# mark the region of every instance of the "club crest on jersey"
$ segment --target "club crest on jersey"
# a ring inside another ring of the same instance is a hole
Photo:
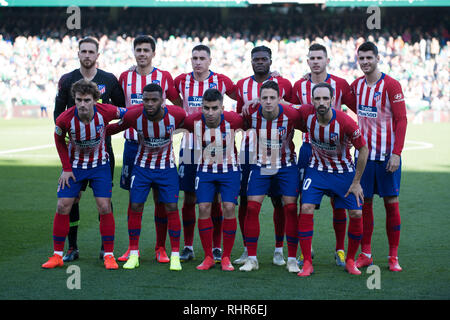
[[[279,126],[278,131],[279,136],[282,136],[286,134],[287,130],[285,127],[280,127]]]
[[[373,99],[377,102],[381,100],[381,92],[375,92],[374,95]]]
[[[157,80],[152,80],[152,83],[155,84],[160,85],[160,81],[156,79]]]
[[[99,92],[100,90],[101,95],[103,95],[106,91],[106,85],[102,84],[99,84],[98,87]]]
[[[172,134],[175,129],[173,124],[166,126],[166,131],[168,134]]]
[[[217,84],[215,83],[209,83],[209,88],[212,89],[214,88],[217,89]]]
[[[102,133],[104,129],[104,125],[102,124],[100,124],[96,126],[96,132],[98,133]]]
[[[338,139],[339,135],[337,133],[333,132],[331,133],[330,134],[330,141],[335,143]]]

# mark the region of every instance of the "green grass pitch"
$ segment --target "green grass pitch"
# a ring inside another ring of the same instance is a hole
[[[67,286],[69,263],[57,270],[45,270],[40,267],[52,253],[52,224],[56,206],[56,184],[61,168],[53,142],[53,122],[49,119],[16,119],[8,121],[0,120],[0,250],[0,300],[76,299],[85,300],[107,299],[194,300],[292,300],[315,299],[347,300],[364,299],[413,299],[450,299],[450,221],[449,217],[450,205],[449,189],[450,173],[450,123],[409,125],[403,159],[402,184],[400,198],[402,225],[401,241],[399,251],[400,263],[404,270],[400,273],[389,272],[387,268],[387,238],[385,232],[385,215],[382,200],[375,198],[375,229],[373,239],[374,264],[380,267],[380,289],[369,289],[367,283],[370,276],[364,268],[362,276],[351,276],[334,264],[334,235],[330,203],[326,197],[322,202],[321,209],[315,213],[315,228],[313,242],[315,275],[303,280],[284,268],[272,265],[274,238],[271,202],[266,198],[260,215],[261,232],[258,250],[260,270],[253,272],[222,272],[219,266],[206,272],[196,271],[195,266],[201,262],[203,255],[197,229],[194,240],[196,260],[182,264],[182,272],[171,272],[168,265],[158,264],[154,258],[154,242],[153,201],[150,196],[144,214],[140,245],[141,251],[141,266],[135,270],[106,271],[99,259],[100,239],[97,213],[92,191],[88,189],[80,203],[81,222],[79,232],[80,259],[72,263],[80,268],[80,290],[70,290]],[[112,140],[116,156],[115,185],[112,198],[116,222],[115,255],[120,256],[127,247],[128,239],[126,220],[128,194],[118,186],[122,160],[123,140],[120,134]],[[232,259],[238,258],[242,251],[242,238],[238,228]],[[181,209],[183,192],[178,205]],[[168,239],[165,247],[170,251]]]

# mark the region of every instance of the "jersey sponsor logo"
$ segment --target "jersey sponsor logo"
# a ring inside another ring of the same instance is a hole
[[[399,102],[404,101],[403,94],[401,93],[396,94],[394,96],[394,101],[392,102],[396,103],[394,102]]]
[[[103,95],[106,91],[106,85],[102,84],[99,84],[98,87],[99,92],[100,90],[101,95]]]
[[[62,135],[62,129],[58,126],[56,126],[55,129],[55,133],[60,136]]]
[[[328,151],[334,151],[338,148],[337,147],[336,145],[329,144],[325,142],[322,142],[311,139],[311,143],[320,149]]]
[[[102,140],[101,137],[99,137],[94,139],[88,140],[74,140],[77,147],[84,149],[94,149],[99,146]]]
[[[144,101],[142,100],[143,96],[142,93],[132,93],[130,96],[131,100],[131,104],[140,104]]]
[[[358,129],[353,132],[353,137],[351,138],[355,139],[359,138],[361,135],[361,131],[359,127]]]
[[[273,149],[278,150],[282,148],[282,144],[279,140],[275,139],[268,139],[261,137],[260,137],[259,141],[262,146],[266,149]]]
[[[210,89],[215,88],[216,88],[219,86],[215,83],[209,83],[209,87]]]
[[[202,106],[202,96],[189,96],[188,99],[188,106],[191,107],[197,108]]]
[[[359,105],[358,108],[358,116],[370,118],[377,118],[377,108],[373,106]]]
[[[145,146],[151,148],[160,148],[164,146],[169,144],[171,142],[171,138],[165,138],[147,137],[143,139],[143,141]]]

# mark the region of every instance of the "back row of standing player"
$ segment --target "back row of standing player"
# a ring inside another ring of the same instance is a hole
[[[355,230],[350,217],[349,236],[362,240],[362,252],[355,263],[358,268],[372,263],[370,243],[373,226],[372,197],[374,192],[380,194],[385,200],[389,246],[389,260],[390,270],[400,271],[397,257],[400,223],[398,207],[398,197],[400,173],[400,156],[406,129],[405,107],[400,86],[397,81],[382,73],[377,69],[378,55],[376,47],[369,42],[358,49],[358,60],[365,75],[354,82],[351,88],[345,80],[327,73],[326,68],[329,59],[325,48],[317,44],[310,46],[308,62],[312,73],[296,82],[293,88],[287,79],[270,73],[271,51],[266,47],[256,47],[251,54],[254,75],[238,81],[237,86],[226,76],[210,71],[211,55],[208,47],[200,45],[192,50],[192,62],[193,72],[180,75],[173,81],[169,73],[152,66],[152,59],[155,54],[155,41],[150,37],[142,36],[135,39],[134,46],[137,68],[123,73],[118,81],[124,94],[126,106],[142,103],[142,89],[149,83],[157,83],[163,90],[163,99],[168,99],[176,105],[182,105],[188,115],[201,110],[203,93],[211,87],[237,101],[237,112],[241,113],[243,107],[259,96],[262,84],[270,80],[278,83],[280,96],[286,103],[303,104],[311,103],[313,85],[324,81],[333,87],[333,108],[339,111],[343,103],[358,114],[359,123],[369,147],[369,163],[364,175],[368,176],[369,167],[373,177],[363,179],[364,198],[363,211],[363,230]],[[273,262],[279,265],[286,264],[282,255],[283,242],[285,231],[288,245],[288,270],[294,272],[299,271],[295,260],[297,249],[297,222],[305,265],[301,274],[308,275],[312,272],[311,257],[312,217],[310,208],[302,207],[300,215],[297,219],[296,194],[292,201],[285,195],[279,195],[280,184],[273,184],[268,192],[274,205],[274,218],[276,245]],[[247,183],[250,170],[250,157],[255,156],[255,138],[250,134],[245,134],[241,150],[241,162],[243,181],[240,196],[239,223],[244,240],[245,252],[235,263],[243,263],[241,270],[251,271],[258,268],[256,257],[256,245],[259,234],[258,216],[262,200],[254,196],[267,193],[253,190],[247,202]],[[186,155],[186,146],[194,140],[183,138],[179,173],[181,190],[186,191],[182,212],[185,246],[181,254],[181,261],[193,259],[193,240],[195,224],[195,207],[196,199],[195,188],[196,166]],[[170,211],[155,201],[155,221],[157,233],[156,256],[159,262],[170,262],[164,249],[168,223],[169,235],[180,234],[179,227],[171,225]],[[126,139],[121,183],[121,187],[128,189],[138,144],[136,133],[130,128],[125,134]],[[346,213],[342,205],[335,206],[333,201],[333,224],[336,235],[336,264],[344,265],[344,243],[346,227]],[[342,167],[326,168],[319,154],[312,156],[310,137],[306,133],[298,161],[302,171],[307,167],[311,159],[318,162],[310,164],[321,171],[344,172]],[[223,221],[221,209],[216,197],[213,206],[213,224],[214,228],[213,245],[214,259],[219,262]],[[96,45],[88,40],[80,44],[80,54],[85,46]],[[78,249],[69,244],[69,253],[78,253]],[[130,249],[118,260],[128,260]],[[98,82],[100,91],[110,90]],[[200,209],[199,231],[206,228],[201,228]],[[310,202],[320,203],[320,198]],[[201,265],[209,265],[207,259]],[[80,62],[83,67],[83,59],[80,55]],[[370,180],[365,186],[364,180]]]

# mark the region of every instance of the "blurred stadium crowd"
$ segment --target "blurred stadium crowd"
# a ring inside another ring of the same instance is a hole
[[[381,58],[380,69],[401,81],[408,108],[412,113],[427,109],[449,111],[450,107],[449,69],[450,41],[447,28],[449,16],[436,8],[382,8],[380,30],[369,30],[366,25],[367,15],[364,8],[324,9],[314,6],[278,6],[280,7],[230,8],[225,10],[200,8],[171,9],[113,8],[82,8],[81,30],[68,30],[66,24],[67,14],[64,8],[2,8],[0,32],[0,116],[5,116],[16,105],[45,105],[51,114],[58,81],[61,75],[79,67],[77,56],[79,38],[89,35],[97,37],[100,42],[99,68],[114,73],[117,77],[125,70],[135,64],[132,48],[132,39],[139,34],[152,34],[157,40],[156,56],[153,61],[154,66],[170,72],[174,78],[181,73],[191,71],[190,57],[193,46],[201,42],[209,46],[212,52],[212,70],[226,75],[235,81],[253,74],[250,62],[250,51],[254,46],[264,44],[272,48],[272,70],[276,70],[293,83],[309,71],[306,61],[308,46],[314,42],[322,43],[328,48],[330,57],[329,72],[344,78],[350,83],[362,74],[357,65],[355,55],[356,49],[365,39],[373,41],[378,45]]]

